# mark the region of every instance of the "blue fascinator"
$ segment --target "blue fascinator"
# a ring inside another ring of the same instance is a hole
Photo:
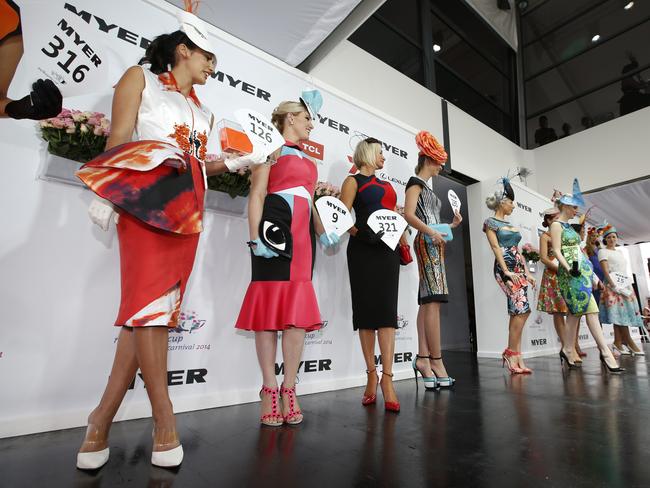
[[[577,178],[574,178],[573,185],[573,194],[565,194],[560,197],[558,201],[563,205],[567,205],[581,207],[585,207],[586,205],[581,192],[578,180]]]
[[[323,104],[323,99],[322,95],[320,91],[316,89],[308,89],[303,91],[300,97],[300,101],[307,109],[312,119],[315,120],[317,115],[321,108]]]

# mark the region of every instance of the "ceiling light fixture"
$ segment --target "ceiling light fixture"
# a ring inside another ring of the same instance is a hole
[[[634,6],[634,2],[632,1],[631,1],[627,3],[624,7],[625,10],[629,10],[630,9]]]
[[[441,47],[439,44],[433,44],[433,50],[434,52],[438,52],[441,51],[442,48]]]
[[[592,42],[596,42],[600,39],[600,35],[598,34],[597,34],[593,36],[591,40]]]

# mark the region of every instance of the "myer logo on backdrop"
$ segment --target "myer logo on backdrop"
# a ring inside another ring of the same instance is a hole
[[[94,25],[102,32],[109,34],[115,34],[116,37],[121,40],[145,49],[151,44],[151,41],[136,33],[115,24],[113,24],[96,15],[84,10],[79,10],[73,5],[69,3],[65,3],[63,8],[77,15],[83,20],[90,25]]]
[[[177,370],[168,371],[167,376],[167,380],[168,386],[176,386],[186,384],[206,383],[206,377],[208,373],[208,370],[204,368],[197,368],[199,369]],[[136,379],[140,378],[139,384],[146,388],[141,372],[138,372],[131,383],[128,389],[135,389]]]
[[[301,361],[299,365],[298,372],[310,373],[324,371],[331,371],[332,363],[332,359],[319,359],[315,360],[309,360]],[[275,363],[275,371],[276,375],[284,374],[284,363]]]
[[[89,25],[93,25],[106,34],[110,35],[114,35],[119,39],[130,44],[138,46],[144,50],[151,44],[150,40],[134,32],[104,19],[85,10],[81,10],[69,3],[65,3],[63,8],[78,16]],[[261,89],[253,84],[221,71],[216,71],[212,77],[232,88],[239,89],[245,93],[270,102],[271,94],[268,90]]]
[[[410,352],[405,352],[403,353],[395,353],[394,356],[394,363],[405,363],[412,362],[413,360],[413,354]],[[375,355],[375,365],[379,365],[381,361],[381,355]]]
[[[547,345],[547,339],[545,338],[542,338],[538,339],[531,339],[531,345],[537,347],[544,345]]]
[[[529,213],[532,213],[532,208],[517,201],[516,203],[518,208],[524,210]]]

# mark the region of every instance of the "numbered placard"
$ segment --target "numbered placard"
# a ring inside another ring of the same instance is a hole
[[[454,212],[460,212],[461,207],[461,203],[460,199],[456,193],[451,189],[448,192],[448,199],[452,208]]]
[[[23,22],[23,37],[25,45],[24,58],[28,60],[29,69],[28,78],[33,81],[40,78],[49,78],[57,85],[64,97],[76,96],[109,89],[112,85],[109,78],[108,59],[105,45],[100,36],[102,32],[97,29],[93,29],[77,15],[63,8],[63,2],[33,2],[26,2],[21,7],[21,18]]]
[[[376,233],[383,232],[382,241],[392,249],[395,249],[402,235],[408,224],[402,216],[393,211],[382,209],[374,212],[370,215],[367,222],[369,227]]]
[[[285,142],[284,138],[273,124],[263,115],[251,109],[238,109],[234,114],[237,121],[243,128],[253,145],[254,151],[263,151],[267,156],[282,146]]]
[[[624,274],[617,272],[610,272],[610,276],[614,282],[617,287],[628,289],[632,284],[632,279],[628,276]]]
[[[340,236],[346,232],[354,225],[354,221],[350,212],[344,204],[337,198],[330,196],[323,196],[318,199],[315,204],[326,233],[328,235],[333,232]]]

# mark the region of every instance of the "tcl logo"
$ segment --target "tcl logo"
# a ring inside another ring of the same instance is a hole
[[[301,143],[303,151],[308,155],[314,158],[322,161],[324,157],[324,147],[323,145],[313,141],[308,140]]]

